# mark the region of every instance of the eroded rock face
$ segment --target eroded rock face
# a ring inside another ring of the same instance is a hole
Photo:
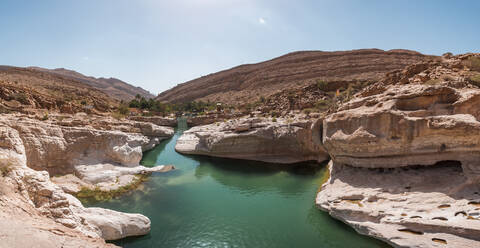
[[[61,188],[51,182],[47,171],[36,171],[24,166],[13,166],[8,174],[0,178],[3,184],[2,191],[7,191],[9,194],[0,194],[0,200],[2,207],[11,208],[30,209],[30,213],[38,216],[39,221],[36,225],[43,225],[43,219],[47,218],[55,222],[78,232],[80,237],[102,238],[108,240],[113,240],[123,238],[128,236],[143,235],[148,233],[150,229],[150,222],[147,217],[137,214],[128,214],[110,210],[95,208],[94,209],[86,208],[73,196],[64,192]],[[14,218],[14,216],[8,216],[4,218]],[[103,216],[97,219],[94,218]]]
[[[321,121],[300,120],[279,118],[275,122],[269,119],[263,118],[241,118],[243,119],[233,120],[195,127],[185,132],[178,140],[175,148],[178,152],[188,154],[195,154],[230,158],[254,160],[268,162],[285,164],[311,160],[320,161],[326,160],[328,156],[321,143]]]
[[[138,122],[131,123],[133,126],[138,128],[139,133],[127,133],[123,131],[114,131],[100,130],[85,126],[75,127],[61,126],[54,123],[43,122],[24,117],[14,116],[13,115],[0,118],[0,126],[13,128],[17,132],[25,151],[27,159],[27,165],[31,168],[38,170],[47,170],[51,175],[74,173],[76,165],[107,163],[118,164],[126,166],[138,166],[142,156],[142,152],[151,148],[162,140],[172,136],[173,132],[173,128],[160,127],[150,123]]]
[[[480,158],[480,145],[479,141],[480,126],[479,117],[480,89],[452,83],[444,82],[437,85],[414,84],[400,85],[392,85],[385,89],[382,93],[364,97],[360,97],[350,102],[337,112],[326,117],[324,121],[323,142],[335,162],[341,164],[346,164],[358,167],[381,168],[392,168],[411,165],[432,165],[439,161],[452,160],[461,161],[463,167],[467,176],[475,180],[480,172],[476,165]]]
[[[412,168],[382,169],[357,168],[330,162],[329,167],[331,174],[330,178],[323,186],[316,199],[316,203],[322,210],[326,211],[332,216],[350,225],[360,233],[380,239],[396,247],[446,247],[480,247],[480,215],[478,208],[480,204],[479,185],[474,183],[462,186],[467,179],[458,162],[441,163],[431,167]]]
[[[480,53],[459,56],[448,56],[439,61],[418,64],[390,74],[383,80],[369,87],[324,119],[323,142],[332,159],[330,165],[331,177],[318,194],[316,202],[320,208],[355,228],[358,232],[381,239],[397,247],[480,247],[478,214],[480,199],[480,177],[479,112],[480,90],[474,80],[480,73],[480,68],[470,68],[474,61],[480,61]]]
[[[88,247],[101,247],[108,246],[99,239],[113,240],[131,236],[147,234],[150,229],[150,221],[147,217],[137,214],[129,214],[98,208],[86,208],[72,195],[65,193],[64,188],[52,183],[48,171],[56,175],[64,175],[74,172],[78,178],[70,174],[70,178],[75,177],[80,186],[95,186],[104,189],[111,189],[128,184],[133,179],[134,175],[169,170],[171,166],[160,166],[153,168],[147,168],[138,165],[142,152],[151,142],[151,138],[160,139],[173,134],[173,130],[161,128],[150,123],[132,123],[141,130],[146,130],[147,137],[139,133],[127,133],[119,131],[100,130],[89,127],[69,127],[56,125],[51,122],[44,122],[17,115],[3,115],[0,120],[0,210],[13,208],[24,209],[33,215],[23,217],[32,222],[38,219],[38,223],[32,223],[32,233],[47,238],[53,234],[44,235],[41,230],[35,229],[35,225],[42,225],[45,219],[54,220],[53,229],[63,230],[54,226],[59,225],[75,230],[79,239],[70,242],[93,242]],[[5,218],[16,218],[13,214]]]

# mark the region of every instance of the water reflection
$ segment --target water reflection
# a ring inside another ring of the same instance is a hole
[[[325,169],[325,164],[320,164],[313,162],[301,163],[287,166],[283,165],[263,163],[252,161],[225,159],[202,157],[196,157],[195,159],[199,164],[195,170],[195,176],[199,179],[207,176],[212,178],[219,183],[223,185],[245,194],[254,194],[265,191],[273,191],[281,194],[287,196],[298,194],[311,190],[312,185],[316,183]]]
[[[312,163],[306,163],[290,166],[275,165],[250,161],[223,159],[195,156],[184,156],[174,151],[174,144],[181,133],[178,129],[174,137],[165,141],[154,149],[145,153],[142,163],[149,166],[164,164],[174,164],[177,170],[152,175],[144,185],[143,189],[110,201],[96,203],[89,205],[104,207],[120,211],[142,213],[153,221],[150,235],[119,240],[114,243],[125,247],[255,247],[273,247],[278,248],[301,247],[386,247],[383,243],[358,234],[349,227],[316,208],[314,204],[315,195],[325,170],[325,166]]]

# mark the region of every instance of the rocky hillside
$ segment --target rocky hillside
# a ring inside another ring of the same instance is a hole
[[[218,72],[179,85],[158,95],[156,99],[175,103],[202,100],[218,101],[231,104],[235,104],[258,101],[262,96],[267,97],[282,90],[300,88],[314,84],[319,80],[326,81],[346,82],[369,81],[376,81],[382,78],[386,72],[403,68],[408,65],[430,59],[430,56],[426,56],[417,52],[405,50],[394,50],[386,51],[375,49],[364,49],[360,50],[333,52],[311,51],[294,52],[262,63],[242,65],[228,70]]]
[[[27,113],[34,113],[41,110],[50,111],[57,111],[65,113],[88,112],[105,112],[118,105],[118,101],[99,90],[77,80],[69,78],[53,73],[39,71],[34,69],[4,66],[0,66],[0,112],[7,112],[17,111]]]
[[[107,94],[119,100],[131,100],[138,94],[148,99],[155,97],[151,93],[145,90],[140,87],[137,87],[115,78],[98,78],[87,76],[72,70],[68,70],[63,68],[52,69],[48,69],[37,67],[29,67],[32,69],[44,72],[48,72],[60,75],[66,78],[78,81],[86,84],[92,87],[102,91]]]

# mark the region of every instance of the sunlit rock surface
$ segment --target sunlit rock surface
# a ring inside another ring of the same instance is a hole
[[[186,154],[195,154],[229,158],[244,159],[286,164],[304,161],[322,161],[327,160],[328,156],[321,143],[321,121],[317,120],[307,120],[280,118],[276,119],[268,118],[242,118],[240,119],[235,119],[224,122],[219,122],[208,125],[194,127],[184,132],[182,136],[179,138],[175,147],[176,151]]]

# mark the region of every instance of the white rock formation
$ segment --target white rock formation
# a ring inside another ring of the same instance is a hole
[[[336,164],[329,162],[330,178],[322,187],[316,198],[316,204],[332,216],[350,225],[360,233],[380,239],[396,247],[480,247],[480,187],[476,184],[463,185],[467,179],[463,173],[461,167],[455,163],[418,168],[376,169],[358,168]]]
[[[106,131],[94,129],[90,127],[67,127],[39,121],[16,115],[2,115],[0,121],[0,188],[9,194],[0,194],[0,208],[10,209],[16,205],[20,208],[29,208],[40,220],[48,218],[66,227],[73,229],[84,236],[81,240],[94,239],[85,242],[99,242],[98,238],[110,240],[118,239],[130,236],[147,234],[150,229],[150,222],[147,217],[137,214],[129,214],[98,208],[86,208],[75,198],[50,181],[49,174],[62,175],[73,173],[81,178],[79,184],[94,185],[111,189],[116,187],[115,182],[121,182],[119,186],[127,184],[133,179],[134,175],[169,170],[171,166],[162,166],[155,168],[146,168],[138,164],[145,146],[150,144],[151,138],[160,139],[173,135],[173,130],[154,126],[150,123],[132,123],[141,127],[140,131],[147,125],[147,137],[139,133],[126,133],[119,131]],[[100,242],[99,247],[107,245]],[[76,178],[72,174],[69,178]]]
[[[343,106],[336,112],[324,117],[323,144],[333,160],[330,164],[331,176],[317,196],[317,205],[335,217],[349,224],[359,232],[378,238],[398,247],[480,247],[480,109],[480,89],[474,84],[469,84],[472,76],[480,73],[471,71],[467,63],[472,55],[480,59],[480,54],[470,54],[412,66],[400,72],[393,72],[383,80],[369,87]]]
[[[266,118],[242,118],[201,126],[194,127],[184,132],[182,136],[178,139],[175,148],[179,153],[204,155],[229,158],[244,159],[286,164],[312,160],[317,161],[322,161],[327,160],[328,156],[321,143],[321,121],[317,121],[289,119],[284,119],[278,118],[275,122]]]

